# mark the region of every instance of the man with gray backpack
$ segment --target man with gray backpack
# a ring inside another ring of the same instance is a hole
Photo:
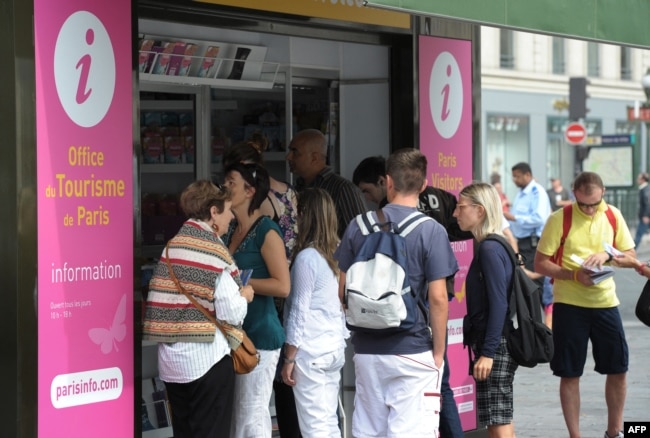
[[[419,194],[426,186],[426,157],[414,149],[401,149],[392,154],[386,162],[386,183],[389,203],[378,213],[360,215],[348,225],[335,256],[341,269],[340,294],[346,309],[346,319],[352,334],[356,380],[355,408],[352,420],[353,436],[438,436],[440,397],[448,309],[446,279],[459,269],[449,243],[445,229],[435,221],[417,212]]]

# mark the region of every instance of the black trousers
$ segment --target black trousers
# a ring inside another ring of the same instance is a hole
[[[525,263],[525,268],[531,271],[534,271],[534,261],[537,248],[537,242],[538,238],[534,238],[532,241],[530,237],[518,239],[519,254],[524,257]],[[542,303],[542,292],[544,285],[544,277],[533,280],[540,286],[540,288],[537,294],[538,296],[537,298],[541,305]]]
[[[228,354],[205,374],[197,380],[187,383],[165,383],[170,404],[172,417],[174,438],[229,438],[232,413],[235,377],[232,359]]]
[[[285,384],[279,380],[275,379],[273,383],[276,413],[280,435],[281,438],[300,438],[301,436],[295,403],[295,400],[292,387]]]

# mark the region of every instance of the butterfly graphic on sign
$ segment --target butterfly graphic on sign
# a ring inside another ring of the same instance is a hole
[[[117,308],[110,328],[92,328],[88,331],[88,335],[94,343],[101,346],[102,353],[109,354],[114,347],[116,352],[119,351],[117,343],[123,341],[126,335],[126,326],[125,322],[126,318],[126,293],[120,301]]]

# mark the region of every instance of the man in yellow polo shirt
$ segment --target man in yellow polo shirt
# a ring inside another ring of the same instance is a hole
[[[623,411],[626,394],[626,375],[628,368],[628,349],[618,307],[619,303],[613,276],[594,285],[588,267],[601,267],[613,259],[605,250],[604,242],[609,243],[622,252],[635,255],[633,238],[619,210],[603,201],[604,187],[601,177],[594,172],[583,172],[576,177],[573,186],[575,198],[571,211],[572,215],[571,226],[565,240],[561,260],[556,263],[552,259],[560,247],[564,228],[563,223],[564,208],[553,213],[546,223],[538,245],[535,260],[535,272],[554,278],[553,336],[556,351],[550,365],[555,375],[560,377],[560,395],[563,414],[571,438],[580,437],[579,423],[580,405],[579,382],[585,366],[588,343],[591,339],[596,372],[606,375],[605,399],[608,410],[608,422],[605,438],[622,437]],[[607,216],[608,207],[614,215],[616,231]],[[572,258],[574,254],[585,261],[580,267]]]

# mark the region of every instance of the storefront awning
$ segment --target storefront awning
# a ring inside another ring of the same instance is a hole
[[[572,38],[593,40],[646,48],[650,48],[650,1],[644,0],[473,0],[366,0],[367,6],[391,9],[418,15],[426,15],[467,21],[488,26],[502,27],[537,33],[550,34]]]

